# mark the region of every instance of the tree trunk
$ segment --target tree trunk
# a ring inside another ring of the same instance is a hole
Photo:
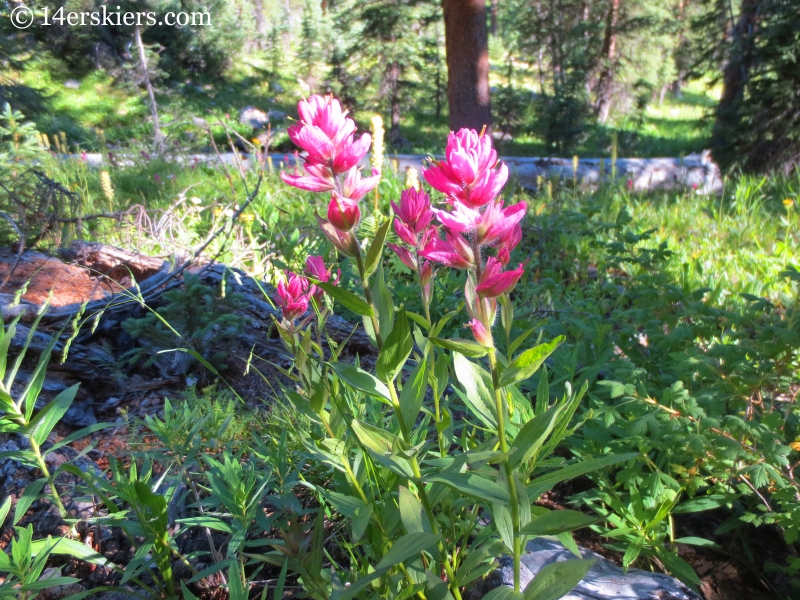
[[[141,36],[140,28],[137,25],[134,30],[135,41],[137,45],[144,83],[148,94],[154,131],[154,151],[156,155],[161,155],[163,151],[163,142],[164,138],[160,126],[158,111],[153,88],[150,81],[145,51]]]
[[[731,14],[732,26],[730,36],[730,52],[723,70],[723,88],[719,102],[717,106],[711,146],[716,150],[724,149],[728,146],[727,137],[727,132],[738,124],[737,114],[748,78],[753,44],[759,9],[760,0],[743,0],[739,16],[734,25]]]
[[[255,43],[255,47],[260,50],[264,50],[264,41],[267,36],[267,30],[266,21],[264,17],[264,13],[263,0],[253,0],[253,15],[255,22],[257,34],[257,39]]]
[[[400,108],[399,83],[400,69],[398,64],[395,60],[390,66],[388,74],[388,86],[390,95],[391,113],[391,123],[389,133],[389,140],[390,144],[395,145],[399,142],[400,134]]]
[[[451,129],[471,128],[479,131],[485,126],[489,132],[492,124],[491,103],[489,85],[489,63],[485,0],[443,0],[446,50],[448,71],[448,88],[449,120]]]
[[[603,124],[607,121],[612,102],[613,93],[614,61],[616,56],[617,28],[619,16],[620,0],[611,0],[607,15],[602,54],[604,65],[598,81],[597,89],[596,114],[599,122]]]

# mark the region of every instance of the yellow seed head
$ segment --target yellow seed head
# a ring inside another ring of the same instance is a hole
[[[408,167],[406,171],[405,187],[410,188],[419,189],[420,185],[417,170],[412,167]]]
[[[372,166],[380,171],[383,169],[384,155],[384,133],[383,120],[379,115],[375,115],[372,119],[372,135],[373,139],[372,158]]]
[[[574,155],[572,160],[573,172],[573,176],[577,175],[577,171],[579,163],[579,157],[576,155]]]
[[[114,191],[109,173],[106,171],[101,171],[100,176],[100,180],[103,193],[106,198],[111,202],[113,201],[114,197]]]
[[[787,208],[791,208],[794,204],[794,202],[792,199],[788,198],[787,198],[783,200],[783,205],[787,207]]]

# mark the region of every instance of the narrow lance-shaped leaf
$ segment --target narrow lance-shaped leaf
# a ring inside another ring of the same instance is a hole
[[[536,346],[527,350],[514,359],[503,372],[500,379],[500,385],[504,386],[518,382],[527,379],[533,375],[550,355],[564,340],[564,336],[559,336],[548,343]]]
[[[387,233],[394,219],[390,216],[378,230],[369,248],[364,262],[365,274],[368,278],[376,270],[380,261]]]
[[[409,356],[413,347],[413,343],[407,317],[402,306],[396,318],[394,326],[389,334],[384,340],[383,346],[379,353],[376,366],[376,371],[380,379],[387,382],[393,381],[402,368]]]
[[[371,317],[375,315],[369,304],[354,294],[338,286],[325,282],[317,282],[314,284],[321,288],[344,307],[354,313],[363,316]]]

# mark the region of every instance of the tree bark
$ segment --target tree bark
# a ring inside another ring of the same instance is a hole
[[[389,140],[390,144],[395,145],[399,142],[400,134],[400,108],[399,85],[400,67],[396,61],[390,65],[388,75],[388,84],[390,96],[391,112],[391,123],[389,133]]]
[[[264,11],[263,0],[253,0],[253,15],[255,22],[257,34],[257,39],[255,43],[255,47],[260,50],[264,50],[264,41],[268,33],[267,31],[266,22],[264,15]]]
[[[617,27],[619,16],[620,0],[611,0],[606,19],[606,23],[602,53],[604,65],[598,81],[597,89],[596,114],[599,122],[603,124],[607,121],[612,103],[613,93],[614,63],[616,55],[617,33]]]
[[[480,131],[484,126],[490,132],[492,123],[491,104],[488,75],[489,69],[488,43],[485,0],[443,0],[446,51],[448,71],[448,85],[449,121],[451,129],[471,128]]]
[[[735,113],[738,105],[741,100],[748,77],[749,65],[760,0],[743,0],[741,12],[731,30],[731,48],[730,55],[723,69],[723,89],[717,108],[713,137],[723,143],[726,129],[736,122]]]

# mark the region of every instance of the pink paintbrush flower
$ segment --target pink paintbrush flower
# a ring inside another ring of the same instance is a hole
[[[486,266],[481,276],[476,289],[477,294],[481,298],[495,298],[511,290],[516,284],[524,272],[524,267],[520,263],[518,269],[511,271],[503,271],[503,266],[500,260],[494,257],[487,258]]]
[[[277,286],[277,294],[275,298],[276,304],[281,308],[284,319],[291,322],[300,317],[308,310],[309,297],[313,292],[314,286],[310,286],[307,279],[294,273],[287,273],[285,281],[280,281]]]
[[[317,214],[315,216],[323,233],[336,248],[345,255],[351,257],[355,257],[357,249],[355,245],[355,241],[351,233],[347,231],[341,231],[328,221]]]
[[[307,164],[303,166],[305,174],[299,175],[295,168],[295,174],[281,172],[280,176],[285,183],[294,187],[314,192],[326,192],[335,189],[335,183],[332,171],[328,167],[318,164]]]
[[[481,212],[458,202],[453,202],[451,212],[435,209],[435,215],[438,221],[454,232],[465,233],[474,230],[477,226],[481,219]]]
[[[490,330],[487,330],[483,323],[479,320],[474,318],[464,326],[471,328],[476,341],[481,345],[488,348],[493,348],[493,342]]]
[[[327,165],[336,174],[345,172],[357,165],[369,150],[371,139],[370,135],[365,133],[356,141],[354,137],[356,126],[352,119],[346,117],[346,111],[342,111],[340,103],[331,96],[324,97],[315,95],[298,103],[298,111],[301,117],[301,122],[288,128],[287,133],[293,142],[307,152],[306,163]]]
[[[313,279],[323,283],[331,282],[329,283],[336,285],[341,277],[341,270],[339,269],[335,277],[325,265],[324,260],[322,256],[313,256],[309,255],[305,264],[305,274]],[[317,286],[311,286],[315,290],[311,293],[320,303],[324,295],[324,290]]]
[[[391,205],[400,222],[411,232],[416,236],[426,230],[430,224],[433,217],[430,198],[426,192],[411,187],[402,192],[399,205],[392,201]]]
[[[361,216],[360,210],[358,202],[342,196],[334,191],[330,202],[328,206],[327,216],[329,222],[341,232],[348,232],[352,230],[359,221]]]
[[[391,243],[387,243],[387,245],[398,257],[406,266],[415,271],[417,270],[417,262],[415,257],[407,248]]]
[[[486,204],[498,195],[508,178],[508,168],[503,164],[498,165],[497,152],[492,149],[491,136],[481,135],[471,129],[461,129],[456,133],[450,132],[445,152],[446,156],[445,161],[433,161],[432,166],[423,170],[423,176],[430,185],[452,199],[474,209]]]
[[[519,223],[508,230],[494,241],[493,245],[498,247],[497,257],[503,266],[506,266],[510,261],[510,257],[511,253],[521,241],[522,237],[522,230]]]
[[[353,200],[360,200],[379,183],[381,176],[380,171],[374,167],[371,171],[372,175],[366,178],[362,178],[360,169],[353,168],[348,171],[344,181],[343,188],[344,196]]]
[[[453,268],[466,269],[474,266],[475,258],[472,248],[467,240],[462,237],[459,233],[452,233],[448,231],[445,239],[436,237],[431,240],[422,251],[420,255],[427,259]]]
[[[516,227],[525,215],[527,207],[526,202],[520,202],[514,205],[504,208],[502,200],[496,200],[488,204],[482,215],[477,227],[477,236],[479,244],[492,244],[511,230]]]

